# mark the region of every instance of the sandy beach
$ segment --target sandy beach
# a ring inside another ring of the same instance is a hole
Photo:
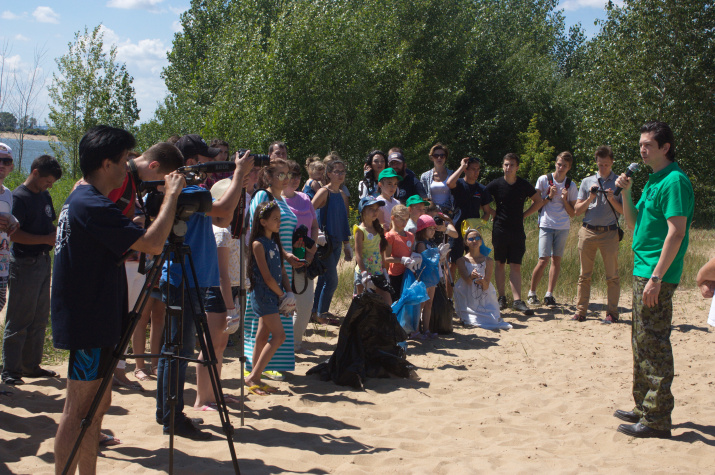
[[[53,135],[32,135],[26,134],[24,136],[24,140],[41,141],[47,142],[50,141],[58,141],[57,137]],[[0,139],[10,139],[19,140],[19,133],[11,132],[0,132]]]
[[[575,473],[592,472],[625,473],[712,473],[715,462],[715,409],[712,403],[715,387],[712,353],[715,332],[705,324],[709,304],[695,290],[677,292],[672,337],[676,366],[673,439],[634,439],[615,432],[620,421],[611,415],[616,408],[631,409],[630,295],[622,295],[622,324],[602,325],[602,308],[595,304],[587,322],[570,322],[571,306],[552,311],[542,307],[530,318],[507,311],[504,318],[515,326],[511,331],[496,332],[455,327],[455,332],[435,341],[410,343],[408,358],[417,368],[418,379],[369,379],[364,393],[306,376],[306,371],[329,356],[336,342],[337,327],[310,327],[306,346],[317,354],[298,360],[296,371],[278,384],[282,393],[266,397],[250,396],[243,428],[238,405],[230,407],[239,464],[243,473],[438,473]],[[63,404],[66,366],[52,367],[64,377],[60,380],[27,380],[25,386],[11,389],[12,396],[0,396],[0,473],[53,474],[53,441]],[[144,382],[145,393],[114,388],[112,406],[103,423],[104,430],[123,440],[123,445],[101,449],[97,473],[159,473],[168,470],[168,439],[154,420],[155,381]],[[187,407],[190,417],[203,417],[214,438],[206,443],[176,438],[176,473],[231,473],[230,454],[215,412],[197,412]],[[236,348],[228,348],[223,372],[225,393],[240,394],[240,365]],[[195,396],[195,370],[190,366],[186,394],[187,404],[192,404]]]

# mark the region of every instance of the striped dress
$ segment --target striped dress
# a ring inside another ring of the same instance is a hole
[[[295,363],[293,321],[292,316],[280,315],[281,320],[286,336],[286,340],[279,348],[265,369],[276,371],[295,371]],[[253,351],[260,318],[254,313],[249,292],[247,296],[245,318],[245,330],[244,351],[247,359],[246,364],[250,372],[252,365]],[[274,197],[280,208],[281,217],[280,236],[282,248],[289,252],[292,248],[292,238],[297,222],[297,217],[281,197]],[[256,209],[264,202],[269,201],[267,193],[259,189],[250,203],[249,212],[251,227]],[[292,277],[292,268],[288,262],[284,261],[284,265],[290,283]]]

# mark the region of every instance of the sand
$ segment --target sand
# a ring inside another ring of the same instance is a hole
[[[419,380],[370,379],[363,393],[304,375],[309,368],[328,357],[336,341],[335,327],[310,328],[306,346],[318,355],[299,359],[296,371],[278,385],[283,393],[266,397],[250,396],[245,426],[240,427],[238,406],[230,409],[239,464],[243,473],[425,473],[570,473],[597,472],[620,473],[712,473],[715,465],[715,372],[712,359],[715,334],[706,324],[708,303],[692,290],[677,292],[672,339],[676,363],[674,427],[672,440],[637,440],[615,432],[620,421],[611,415],[615,409],[631,409],[630,295],[622,296],[622,324],[602,325],[595,312],[583,323],[569,321],[573,307],[552,311],[542,308],[530,319],[507,311],[504,318],[515,326],[511,331],[494,332],[456,327],[455,333],[433,342],[410,343],[408,358],[416,367]],[[63,404],[65,379],[59,380],[29,380],[10,397],[0,395],[0,472],[44,474],[53,473],[53,441]],[[144,383],[146,393],[114,389],[112,406],[102,426],[123,441],[123,445],[101,450],[97,473],[158,473],[168,470],[168,438],[154,421],[155,381]],[[210,442],[197,442],[176,438],[176,473],[231,473],[230,454],[216,414],[188,409],[190,416],[206,418],[205,428],[215,435]],[[236,351],[229,348],[224,369],[224,392],[238,395],[240,370]],[[195,396],[195,372],[190,368],[186,398],[191,405]],[[65,365],[52,368],[66,375]],[[591,304],[593,309],[603,313],[603,306]]]
[[[47,142],[50,141],[58,141],[57,136],[53,135],[36,135],[24,134],[24,140],[41,141]],[[20,134],[15,132],[0,132],[0,139],[9,139],[20,140]]]

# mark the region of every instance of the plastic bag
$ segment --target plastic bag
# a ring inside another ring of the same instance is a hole
[[[421,315],[420,308],[421,303],[429,300],[426,287],[424,283],[416,280],[414,272],[405,269],[405,274],[401,297],[398,301],[392,304],[392,310],[396,315],[398,321],[405,332],[410,333],[415,331],[419,331],[419,324]]]
[[[425,284],[427,288],[435,286],[439,283],[440,279],[439,272],[439,267],[440,253],[438,248],[426,249],[421,253],[422,257],[422,263],[417,273],[418,279]]]
[[[453,303],[448,299],[444,283],[439,283],[436,288],[435,291],[430,322],[430,327],[429,331],[433,333],[445,334],[449,334],[453,332],[453,316],[454,310]]]

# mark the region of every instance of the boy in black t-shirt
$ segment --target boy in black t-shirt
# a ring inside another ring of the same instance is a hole
[[[500,309],[504,310],[507,306],[505,291],[505,264],[510,264],[510,282],[514,299],[513,308],[527,315],[533,315],[533,311],[529,309],[521,298],[521,267],[522,259],[526,249],[525,244],[526,238],[523,225],[524,218],[537,211],[542,201],[541,196],[529,182],[517,176],[519,165],[519,156],[513,153],[508,153],[503,160],[504,177],[493,180],[486,186],[486,190],[491,194],[496,203],[496,214],[494,221],[492,240],[494,248],[494,259],[496,263],[495,273]],[[531,199],[533,204],[524,212],[524,204],[527,199]]]

